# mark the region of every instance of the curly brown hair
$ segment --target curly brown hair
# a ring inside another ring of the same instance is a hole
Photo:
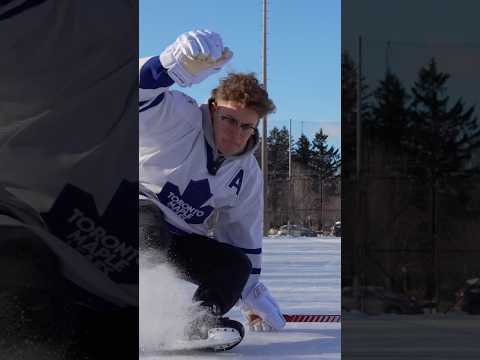
[[[268,93],[258,81],[254,73],[230,73],[221,79],[218,87],[212,90],[211,97],[214,100],[232,101],[241,104],[244,108],[248,108],[253,110],[262,118],[266,115],[275,111],[276,108],[272,100],[268,97]]]

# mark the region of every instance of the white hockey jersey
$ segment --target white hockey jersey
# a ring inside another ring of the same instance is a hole
[[[163,212],[172,232],[177,233],[193,233],[207,236],[209,231],[207,221],[216,213],[217,219],[214,230],[214,235],[217,240],[240,248],[251,260],[253,267],[251,276],[244,290],[244,295],[258,279],[261,269],[263,198],[263,182],[259,167],[253,153],[258,143],[258,136],[252,136],[242,154],[223,159],[217,151],[214,143],[211,116],[207,104],[198,106],[195,100],[181,92],[168,89],[173,83],[157,57],[140,60],[139,124],[139,167],[140,197],[152,199]]]

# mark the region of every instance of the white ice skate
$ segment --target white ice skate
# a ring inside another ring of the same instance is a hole
[[[180,340],[175,343],[172,348],[167,350],[176,351],[188,351],[195,350],[218,351],[226,351],[231,349],[241,342],[245,334],[243,325],[239,322],[225,317],[215,318],[213,323],[210,319],[208,323],[198,321],[193,322],[188,335],[188,339]]]

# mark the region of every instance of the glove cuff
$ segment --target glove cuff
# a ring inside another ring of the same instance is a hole
[[[175,51],[175,44],[172,44],[163,51],[159,57],[160,61],[162,65],[167,71],[168,75],[179,85],[183,87],[190,87],[193,83],[193,78],[192,74],[188,73],[184,68],[177,60],[174,53]]]
[[[190,87],[193,83],[193,79],[192,75],[187,72],[183,67],[182,65],[178,63],[174,63],[174,64],[170,66],[167,70],[168,75],[179,85],[182,87]]]
[[[247,295],[240,303],[240,308],[247,319],[248,320],[250,313],[252,313],[260,317],[270,328],[278,331],[284,327],[286,323],[278,305],[269,292],[265,285],[258,281],[256,284]]]

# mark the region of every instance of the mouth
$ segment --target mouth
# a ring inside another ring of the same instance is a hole
[[[224,138],[223,141],[224,144],[230,147],[240,147],[241,145],[241,143],[238,143],[235,139],[231,138]]]
[[[237,152],[242,148],[242,144],[238,144],[238,143],[232,140],[224,138],[222,142],[223,144],[223,149],[225,150],[224,152],[232,153],[236,153]]]

